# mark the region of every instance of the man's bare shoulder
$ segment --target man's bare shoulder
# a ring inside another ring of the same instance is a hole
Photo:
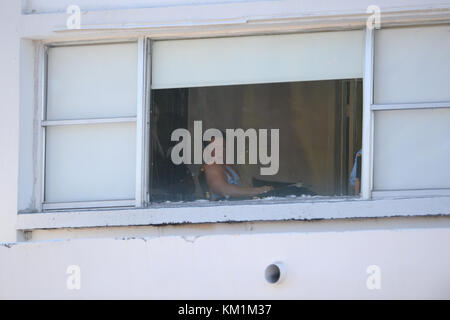
[[[214,173],[223,173],[224,171],[223,165],[217,164],[207,164],[204,166],[205,172]]]
[[[205,172],[207,175],[208,176],[218,176],[222,177],[225,175],[225,171],[223,165],[213,163],[215,164],[205,164],[204,169],[205,167]]]

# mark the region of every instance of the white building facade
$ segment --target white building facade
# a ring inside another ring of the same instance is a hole
[[[347,299],[450,298],[450,2],[434,0],[354,1],[235,0],[223,1],[145,0],[115,1],[1,0],[0,9],[2,42],[0,83],[2,94],[0,124],[0,298],[31,298],[248,299]],[[352,196],[212,202],[207,201],[154,203],[149,199],[151,119],[151,91],[171,88],[329,80],[335,79],[362,79],[361,191]],[[264,276],[267,266],[280,261],[285,277],[281,283],[269,283]]]

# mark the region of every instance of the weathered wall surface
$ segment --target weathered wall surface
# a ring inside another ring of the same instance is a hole
[[[0,52],[0,89],[1,93],[0,112],[0,227],[0,241],[16,241],[15,221],[17,209],[19,151],[19,111],[20,95],[19,91],[20,57],[20,38],[18,34],[20,6],[20,2],[16,1],[0,1],[0,33],[3,40]]]
[[[257,298],[262,299],[360,298],[365,299],[398,298],[429,298],[450,299],[450,251],[444,246],[450,242],[449,228],[333,232],[293,232],[277,234],[230,235],[142,238],[90,239],[47,241],[0,247],[0,298],[133,298],[212,299],[216,298],[231,299]],[[282,283],[275,285],[268,284],[264,278],[265,267],[274,261],[282,261],[286,267],[286,278]],[[380,289],[368,289],[367,282],[370,276],[366,269],[372,265],[378,266],[380,271]],[[67,274],[67,268],[72,265],[78,266],[80,271],[80,289],[69,290],[66,284],[72,280],[73,274]]]

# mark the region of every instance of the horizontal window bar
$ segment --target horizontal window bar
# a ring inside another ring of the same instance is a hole
[[[438,108],[450,108],[450,102],[430,102],[428,103],[416,103],[394,104],[372,104],[371,106],[371,110],[375,111],[388,110],[411,109],[417,109]]]
[[[135,207],[135,199],[130,199],[128,200],[116,200],[94,201],[90,201],[70,202],[48,203],[43,203],[43,210],[53,210],[72,209],[89,208],[122,207]]]
[[[43,120],[41,124],[43,126],[55,126],[78,125],[92,124],[113,123],[136,122],[137,117],[119,117],[117,118],[101,118],[85,119],[63,120]]]
[[[97,45],[117,44],[128,43],[137,42],[137,38],[125,38],[121,39],[113,39],[95,40],[73,41],[68,41],[54,42],[53,40],[45,41],[44,40],[44,44],[48,47],[59,47],[76,46]]]
[[[412,189],[408,190],[372,190],[372,198],[377,199],[385,198],[408,197],[418,197],[441,196],[450,196],[450,189]]]

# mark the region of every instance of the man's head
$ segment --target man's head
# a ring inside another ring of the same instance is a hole
[[[205,131],[203,146],[203,157],[206,163],[209,164],[213,163],[220,164],[225,164],[226,154],[226,135],[224,131],[216,129],[209,129]]]

